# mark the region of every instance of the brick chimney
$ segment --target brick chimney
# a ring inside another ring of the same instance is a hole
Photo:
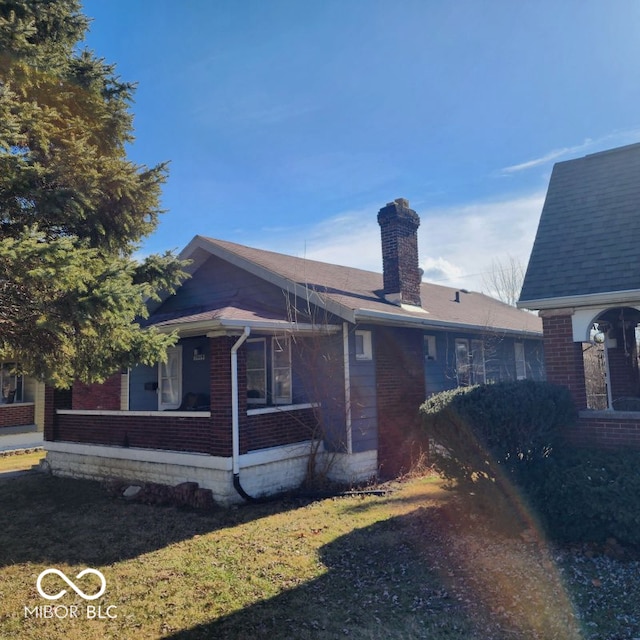
[[[378,214],[378,222],[381,228],[381,234],[383,265],[383,278],[385,299],[398,305],[405,304],[421,306],[420,287],[422,272],[419,267],[417,239],[417,232],[420,222],[419,217],[415,211],[409,208],[409,203],[406,199],[398,198],[381,209]]]

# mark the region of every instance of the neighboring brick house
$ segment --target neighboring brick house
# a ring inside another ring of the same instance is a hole
[[[359,483],[380,474],[389,476],[407,469],[419,457],[422,444],[417,411],[427,394],[464,384],[510,378],[543,376],[540,319],[481,294],[421,282],[417,243],[418,216],[402,198],[382,208],[378,216],[382,234],[383,274],[302,259],[196,235],[180,255],[190,261],[191,278],[150,310],[149,326],[160,332],[178,331],[180,339],[163,364],[115,374],[105,385],[74,387],[72,410],[59,411],[46,436],[49,462],[55,473],[91,477],[118,476],[169,483],[193,480],[212,490],[217,501],[224,503],[294,487],[304,479],[311,448],[321,445],[318,460],[331,480]]]
[[[556,164],[553,171],[518,305],[523,308],[538,310],[543,322],[547,380],[569,387],[579,413],[579,420],[570,435],[575,443],[605,446],[640,446],[640,377],[638,371],[638,349],[640,308],[640,144],[635,144]]]
[[[0,449],[10,447],[17,443],[22,445],[41,441],[45,423],[45,404],[46,390],[44,384],[33,378],[21,375],[16,361],[0,361]]]

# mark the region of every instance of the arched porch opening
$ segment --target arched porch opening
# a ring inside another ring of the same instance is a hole
[[[583,355],[587,401],[587,408],[597,410],[640,411],[639,341],[640,337],[640,310],[633,307],[617,307],[604,310],[594,318],[589,330],[588,342],[583,343]]]

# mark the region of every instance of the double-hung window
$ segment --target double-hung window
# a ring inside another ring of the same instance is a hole
[[[472,384],[484,384],[486,381],[485,356],[484,347],[484,342],[481,340],[471,340],[471,355],[472,377]]]
[[[471,373],[470,362],[469,341],[466,339],[455,339],[455,346],[456,370],[458,385],[461,386],[469,386],[471,382]]]
[[[274,337],[268,338],[253,338],[246,341],[247,356],[246,372],[247,378],[247,401],[249,405],[267,405],[292,404],[292,377],[291,354],[291,340],[287,337]]]
[[[266,358],[266,338],[259,338],[257,339],[249,339],[246,344],[247,354],[247,362],[246,366],[247,374],[247,400],[248,404],[266,404],[267,398],[267,381]]]
[[[274,338],[272,340],[272,396],[274,404],[291,404],[292,400],[291,350],[290,340],[287,338]]]
[[[520,342],[514,342],[515,359],[516,379],[519,380],[526,379],[527,375],[527,371],[525,354],[524,343]]]

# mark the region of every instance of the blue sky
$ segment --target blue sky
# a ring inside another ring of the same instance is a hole
[[[486,291],[482,275],[491,269],[492,260],[513,256],[527,263],[553,163],[640,140],[640,3],[636,0],[484,0],[86,0],[83,12],[93,19],[86,46],[115,66],[121,79],[138,82],[134,110],[136,139],[128,154],[134,162],[150,165],[169,160],[171,174],[162,194],[165,213],[159,227],[141,248],[146,253],[183,248],[196,233],[277,251],[381,271],[377,210],[395,198],[406,197],[421,217],[419,248],[426,279],[447,285]]]

